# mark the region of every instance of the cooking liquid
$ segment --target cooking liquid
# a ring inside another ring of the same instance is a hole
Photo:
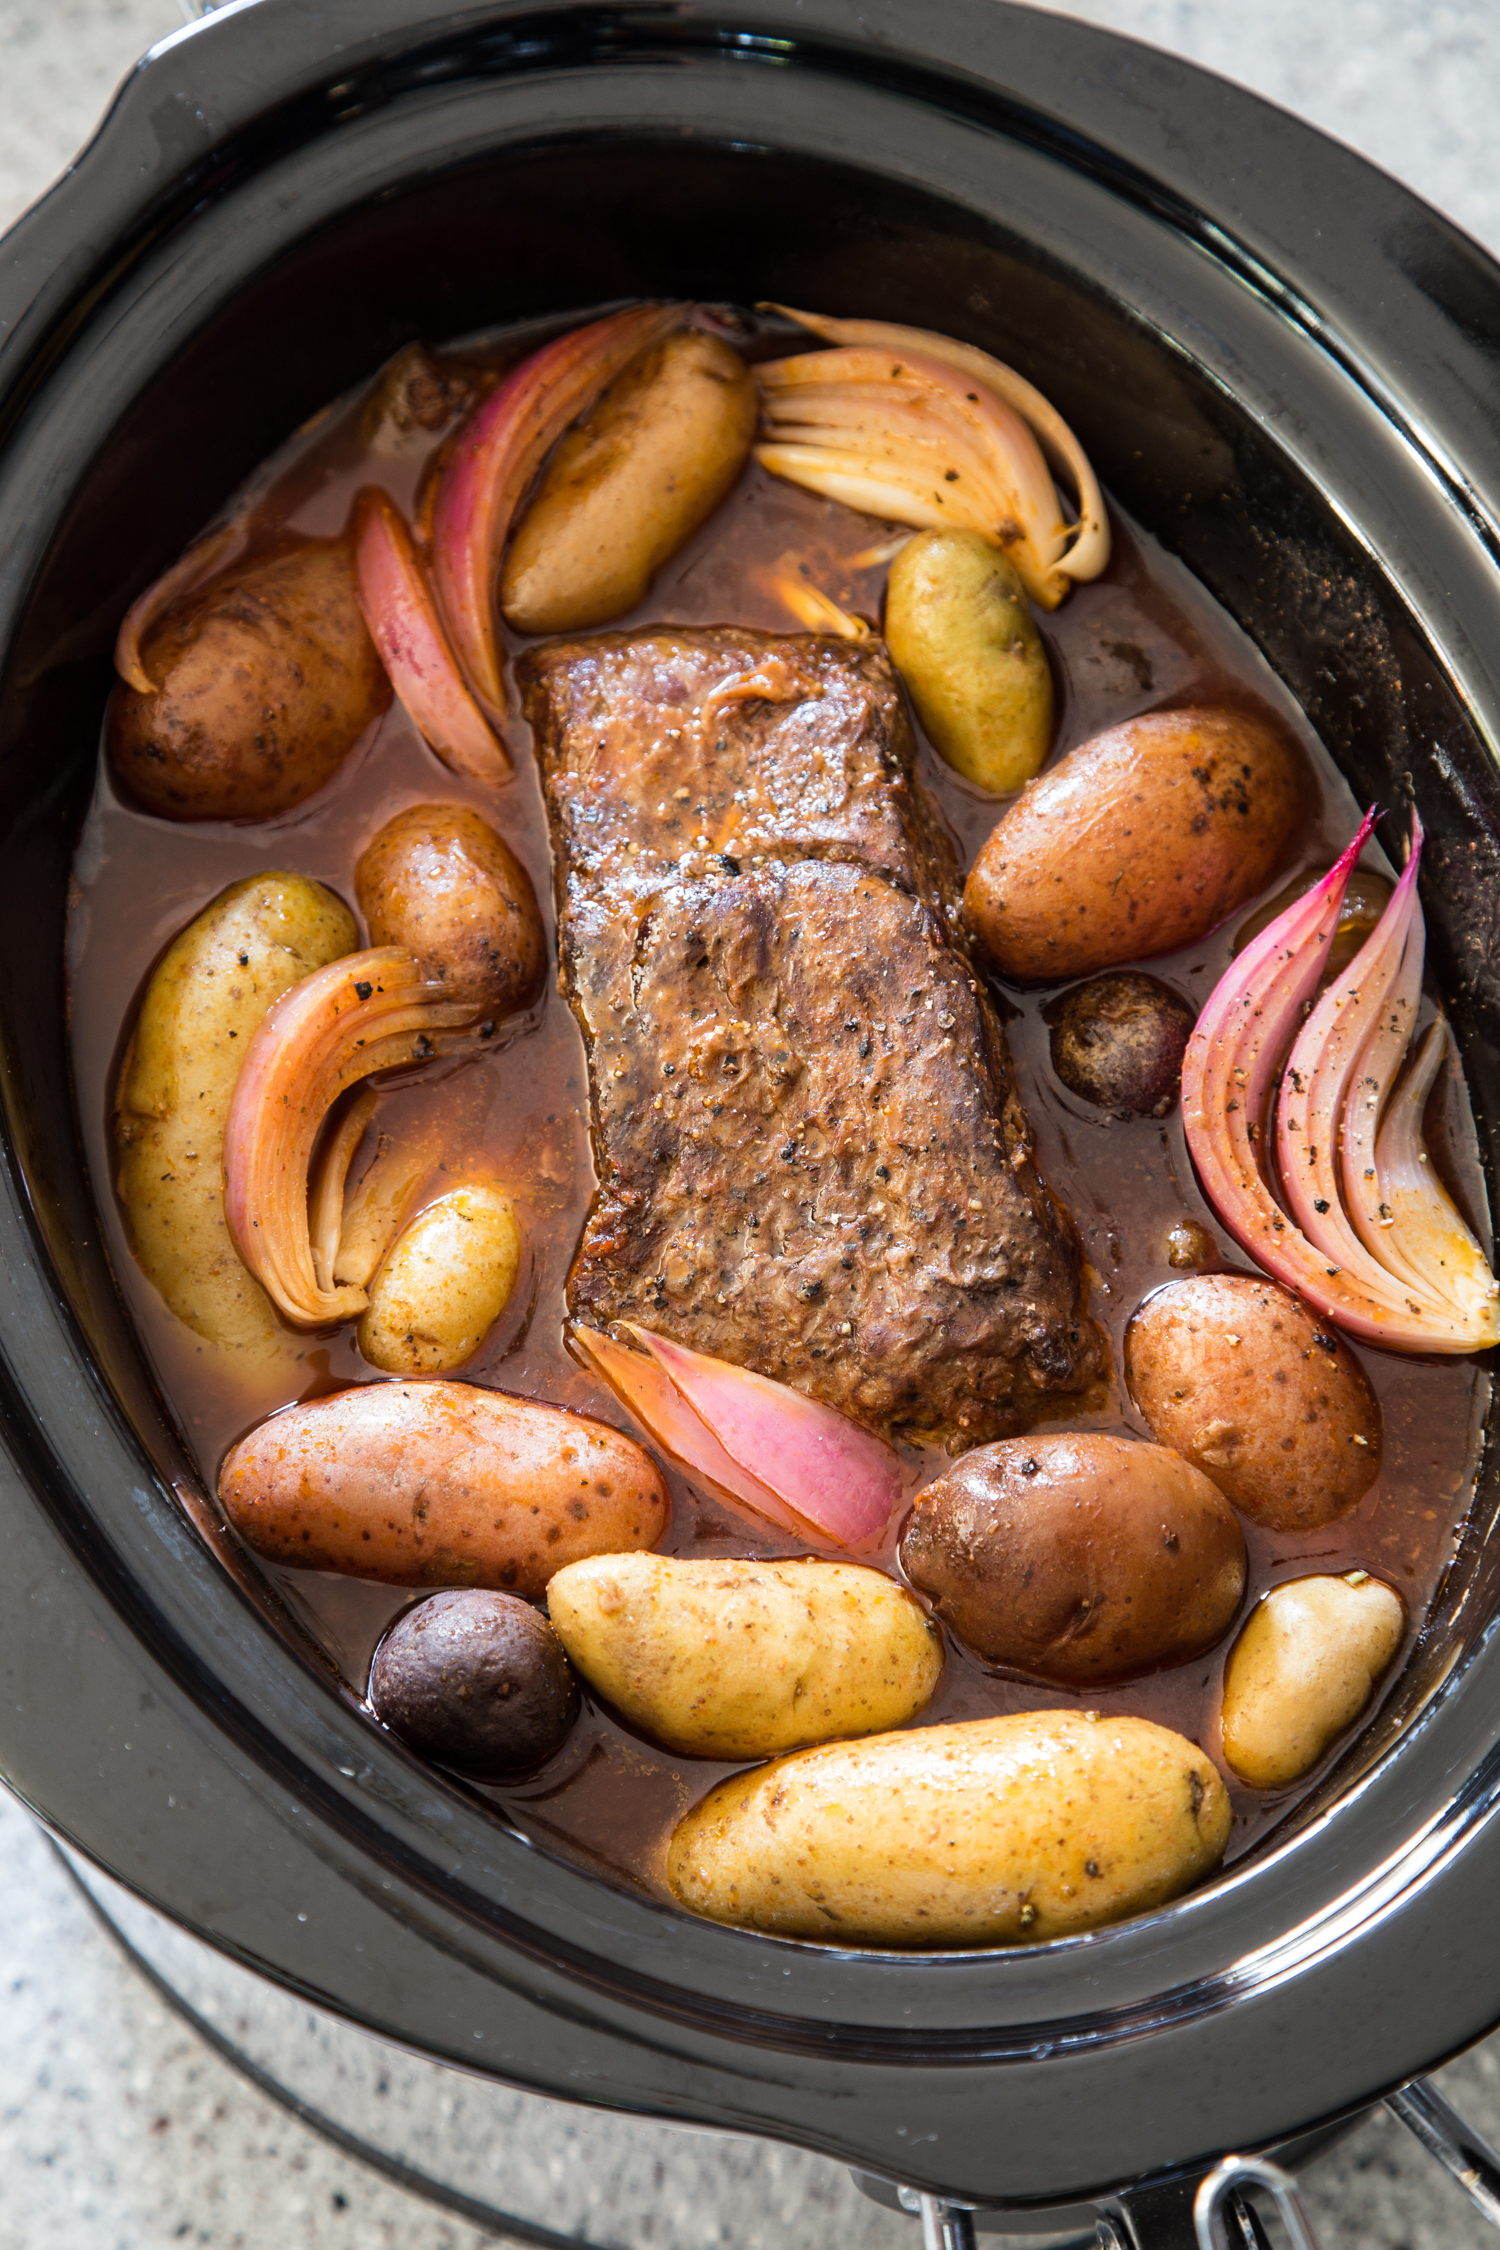
[[[169,940],[229,882],[271,868],[315,875],[353,903],[353,866],[369,839],[402,808],[422,802],[467,803],[493,822],[528,868],[554,938],[551,858],[539,779],[521,722],[509,726],[516,776],[496,789],[447,772],[396,703],[325,789],[292,813],[262,824],[172,824],[121,802],[104,763],[76,857],[69,948],[72,1052],[84,1134],[111,1257],[151,1362],[210,1491],[229,1445],[279,1407],[379,1376],[358,1354],[353,1329],[286,1335],[284,1357],[247,1378],[174,1318],[132,1258],[114,1194],[109,1113],[123,1050],[146,977]],[[354,1180],[383,1135],[429,1147],[432,1167],[419,1206],[470,1168],[497,1174],[514,1199],[526,1257],[513,1299],[461,1379],[580,1409],[640,1436],[611,1392],[570,1357],[563,1338],[565,1280],[595,1187],[583,1039],[551,984],[543,1000],[482,1054],[387,1076]],[[1278,679],[1198,583],[1117,510],[1111,567],[1041,622],[1060,690],[1055,756],[1117,722],[1168,702],[1214,699],[1268,708],[1307,747],[1319,805],[1270,889],[1337,857],[1361,810]],[[1199,1193],[1177,1113],[1165,1121],[1114,1122],[1066,1092],[1052,1075],[1042,1007],[1055,989],[996,988],[1043,1175],[1073,1213],[1093,1271],[1092,1310],[1111,1341],[1108,1399],[1066,1426],[1150,1435],[1121,1388],[1124,1326],[1145,1295],[1173,1278],[1165,1237],[1181,1217],[1206,1225],[1231,1269],[1249,1269]],[[1245,1610],[1273,1583],[1303,1574],[1364,1568],[1398,1587],[1418,1627],[1470,1507],[1489,1382],[1478,1360],[1408,1357],[1354,1346],[1380,1400],[1386,1437],[1381,1479],[1349,1518],[1304,1536],[1244,1526],[1250,1558]],[[879,619],[888,545],[899,532],[750,468],[710,523],[660,574],[639,611],[610,625],[674,623],[802,630],[779,587],[798,578],[872,621]],[[678,1817],[734,1766],[670,1755],[587,1699],[578,1726],[550,1764],[520,1782],[477,1790],[534,1842],[662,1898],[665,1843]],[[359,484],[378,481],[409,508],[443,433],[416,432],[371,452],[367,395],[341,402],[300,433],[250,487],[247,542],[342,532]],[[1123,1687],[1078,1694],[998,1674],[952,1642],[939,1692],[912,1725],[1079,1703],[1168,1724],[1220,1756],[1216,1719],[1230,1634],[1209,1656]],[[423,1594],[328,1574],[260,1566],[360,1697],[375,1646],[393,1617]],[[698,1557],[813,1552],[712,1493],[666,1463],[674,1511],[661,1551]],[[1463,1210],[1483,1234],[1487,1211],[1466,1096],[1450,1065],[1428,1110],[1429,1144]],[[967,867],[1004,805],[961,782],[922,741],[919,777],[945,811]],[[1198,946],[1142,964],[1200,1007],[1222,974],[1255,900]],[[1240,1856],[1314,1786],[1322,1767],[1289,1790],[1262,1794],[1228,1781],[1235,1815],[1228,1858]],[[532,340],[515,330],[463,350],[467,364],[509,365]],[[908,1447],[902,1456],[913,1491],[948,1466],[939,1452]],[[751,356],[769,356],[787,346],[763,337]]]

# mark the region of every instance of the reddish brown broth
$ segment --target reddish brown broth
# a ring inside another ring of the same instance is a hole
[[[227,1376],[215,1352],[174,1319],[130,1256],[113,1192],[108,1114],[121,1051],[145,977],[169,939],[227,883],[272,866],[317,876],[352,900],[352,867],[368,839],[402,807],[426,801],[466,802],[492,820],[529,868],[551,925],[551,863],[539,783],[519,724],[516,777],[498,792],[447,773],[397,705],[308,806],[264,825],[173,825],[121,803],[104,768],[77,853],[69,943],[72,1049],[82,1121],[111,1255],[148,1354],[210,1489],[227,1446],[276,1407],[373,1376],[347,1329],[308,1338],[288,1331],[285,1361],[255,1381]],[[513,1191],[528,1255],[522,1284],[463,1378],[581,1408],[628,1429],[629,1416],[563,1348],[563,1284],[594,1187],[582,1042],[565,1003],[552,988],[536,1011],[484,1056],[387,1079],[372,1131],[441,1129],[442,1170],[482,1159]],[[1062,692],[1055,756],[1117,721],[1166,702],[1206,696],[1269,706],[1306,745],[1319,788],[1319,813],[1300,841],[1298,866],[1327,865],[1357,824],[1355,801],[1297,709],[1257,653],[1196,582],[1118,512],[1111,568],[1042,623]],[[1121,1336],[1141,1297],[1173,1277],[1163,1239],[1177,1216],[1197,1218],[1226,1243],[1194,1180],[1179,1121],[1110,1123],[1060,1088],[1049,1068],[1043,991],[1008,991],[1009,1040],[1045,1176],[1073,1211],[1095,1274],[1093,1309],[1110,1334],[1114,1374],[1107,1403],[1072,1426],[1149,1434],[1120,1389]],[[1360,1349],[1385,1417],[1381,1481],[1349,1519],[1303,1537],[1245,1527],[1251,1560],[1247,1607],[1270,1585],[1308,1570],[1365,1567],[1397,1584],[1419,1624],[1469,1507],[1488,1382],[1476,1360],[1417,1359]],[[889,529],[751,469],[709,525],[662,573],[632,623],[675,622],[799,629],[774,582],[798,570],[848,608],[877,618],[885,568],[849,562],[887,539]],[[590,1705],[548,1768],[519,1785],[482,1791],[529,1838],[661,1897],[665,1840],[678,1816],[731,1767],[670,1756]],[[250,539],[341,531],[357,484],[373,477],[409,506],[436,438],[368,458],[357,398],[322,415],[264,470],[254,489]],[[417,1594],[322,1573],[267,1573],[358,1694],[386,1623]],[[1088,1700],[1176,1727],[1216,1753],[1220,1677],[1231,1636],[1207,1658]],[[674,1473],[668,1551],[703,1555],[800,1552]],[[1078,1702],[1073,1694],[995,1675],[953,1645],[936,1699],[912,1724]],[[1484,1226],[1485,1202],[1465,1093],[1450,1071],[1428,1116],[1436,1154],[1469,1216]],[[923,744],[920,770],[969,860],[992,826],[1000,804],[961,783]],[[1191,951],[1152,960],[1150,969],[1201,1005],[1222,972],[1251,907]],[[1229,1856],[1239,1856],[1314,1785],[1318,1774],[1270,1796],[1230,1785],[1236,1820]],[[908,1452],[913,1488],[941,1470],[943,1456]],[[470,355],[502,365],[517,348],[503,340]]]

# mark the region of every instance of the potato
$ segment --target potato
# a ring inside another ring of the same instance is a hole
[[[733,486],[747,458],[758,415],[757,391],[749,370],[727,343],[694,331],[679,331],[632,361],[578,426],[563,437],[517,530],[501,572],[500,605],[509,625],[528,634],[554,633],[603,623],[638,605],[658,568],[703,524]]]
[[[218,1486],[231,1523],[249,1545],[268,1559],[402,1585],[491,1587],[538,1599],[556,1570],[587,1555],[651,1546],[666,1527],[669,1505],[663,1479],[641,1448],[606,1424],[554,1407],[461,1383],[387,1381],[332,1394],[275,1415],[230,1450]]]
[[[1203,1471],[1241,1512],[1267,1528],[1291,1532],[1314,1529],[1348,1513],[1376,1479],[1382,1462],[1382,1427],[1379,1406],[1358,1362],[1341,1339],[1291,1293],[1269,1280],[1236,1274],[1202,1274],[1166,1285],[1146,1300],[1126,1330],[1125,1370],[1128,1389],[1155,1436]]]
[[[367,1361],[389,1373],[411,1376],[448,1372],[472,1357],[511,1296],[520,1265],[520,1236],[509,1199],[494,1182],[478,1181],[453,1189],[425,1208],[396,1239],[371,1284],[369,1305],[358,1323],[358,1347]]]
[[[301,875],[273,872],[236,882],[218,895],[173,941],[150,977],[124,1061],[112,1123],[118,1158],[117,1185],[136,1257],[173,1312],[206,1341],[258,1355],[276,1351],[281,1336],[268,1297],[244,1267],[230,1239],[224,1215],[223,1130],[234,1085],[250,1037],[273,1003],[304,976],[355,949],[359,936],[349,909],[324,885]]]
[[[1001,818],[975,860],[964,894],[969,923],[1002,972],[1024,980],[1080,976],[1194,943],[1269,881],[1295,835],[1309,797],[1301,751],[1264,720],[1242,711],[1204,707],[1154,713],[1134,719],[1074,749],[1031,785]]]
[[[543,1762],[559,1748],[579,1713],[578,1687],[556,1633],[536,1609],[517,1596],[474,1588],[436,1593],[403,1612],[377,1648],[370,1675],[369,1701],[379,1720],[420,1755],[480,1779],[494,1779]]]
[[[1401,1597],[1389,1586],[1357,1570],[1344,1576],[1313,1576],[1277,1585],[1257,1605],[1238,1637],[1226,1666],[1222,1723],[1225,1758],[1236,1775],[1253,1788],[1270,1789],[1289,1786],[1316,1765],[1334,1739],[1362,1714],[1405,1637],[1408,1617]]]
[[[1039,771],[1051,745],[1054,712],[1053,679],[1019,574],[1002,550],[976,531],[922,533],[904,545],[889,571],[884,637],[926,733],[946,763],[977,787],[998,793],[1014,791]]]
[[[546,938],[534,888],[525,869],[496,832],[477,814],[459,805],[423,804],[408,808],[385,825],[363,852],[356,869],[356,894],[374,945],[400,945],[449,985],[449,996],[504,1016],[528,1005],[540,991],[547,964]]]
[[[1182,1056],[1196,1019],[1194,1010],[1182,997],[1155,978],[1127,970],[1098,977],[1069,990],[1042,1010],[1049,1027],[1053,1069],[1063,1084],[1076,1095],[1120,1118],[1165,1117],[1180,1098]]]
[[[894,1946],[982,1946],[1065,1937],[1162,1905],[1208,1873],[1223,1854],[1231,1821],[1227,1792],[1214,1766],[1192,1742],[1148,1721],[1058,1710],[990,1717],[815,1748],[723,1782],[681,1821],[669,1843],[668,1879],[681,1904],[708,1918],[787,1936]]]
[[[311,542],[239,565],[172,603],[146,632],[140,653],[156,692],[148,696],[119,683],[111,701],[108,729],[110,755],[120,783],[148,811],[173,820],[262,820],[301,803],[331,777],[363,732],[389,705],[392,691],[357,604],[351,558],[344,542]]]
[[[1235,1513],[1207,1477],[1162,1447],[1098,1434],[1066,1434],[1003,1441],[974,1449],[921,1494],[901,1537],[901,1566],[955,1634],[984,1659],[1058,1685],[1088,1687],[1119,1682],[1200,1655],[1229,1629],[1244,1593],[1246,1545]]]
[[[682,1754],[725,1759],[763,1758],[798,1746],[894,1727],[928,1702],[943,1668],[942,1642],[911,1595],[878,1569],[815,1560],[727,1561],[636,1555],[577,1562],[553,1578],[549,1587],[549,1612],[569,1656],[591,1685],[632,1723]]]

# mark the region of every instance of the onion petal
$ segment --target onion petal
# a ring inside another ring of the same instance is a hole
[[[668,1374],[653,1358],[619,1343],[604,1333],[580,1326],[572,1331],[592,1364],[649,1434],[688,1469],[759,1515],[800,1537],[805,1527],[777,1495],[734,1461],[679,1393]]]
[[[1344,1160],[1341,1135],[1351,1098],[1357,1114],[1364,1114],[1366,1101],[1378,1106],[1381,1086],[1365,1069],[1364,1050],[1389,1025],[1385,1006],[1399,977],[1414,919],[1421,928],[1415,888],[1421,851],[1419,830],[1408,864],[1377,926],[1343,974],[1319,998],[1294,1044],[1284,1070],[1277,1110],[1277,1151],[1288,1210],[1315,1248],[1377,1292],[1387,1291],[1392,1276],[1357,1233],[1342,1200]],[[1391,1063],[1398,1067],[1415,1017],[1411,1014]],[[1419,980],[1421,934],[1417,937]]]
[[[1388,1266],[1379,1236],[1361,1241],[1340,1198],[1344,1168],[1337,1140],[1350,1129],[1349,1095],[1366,1053],[1382,1088],[1389,1080],[1388,1048],[1400,1022],[1412,1020],[1420,977],[1420,911],[1415,892],[1417,848],[1378,926],[1343,979],[1314,1009],[1293,1048],[1278,1115],[1286,1192],[1318,1231],[1313,1240],[1278,1206],[1266,1178],[1264,1124],[1279,1063],[1320,980],[1348,880],[1374,824],[1372,812],[1328,876],[1249,943],[1212,994],[1187,1045],[1182,1076],[1183,1116],[1189,1147],[1208,1198],[1227,1227],[1264,1267],[1330,1319],[1370,1342],[1405,1351],[1463,1353],[1500,1339],[1500,1291],[1484,1268],[1483,1305],[1459,1316],[1452,1299],[1414,1283],[1409,1249]],[[1407,1192],[1415,1169],[1406,1119],[1406,1140],[1388,1143]],[[1479,1248],[1463,1229],[1471,1250],[1468,1274],[1472,1299]],[[1354,1086],[1353,1120],[1358,1127],[1360,1087]]]
[[[500,716],[503,692],[494,616],[494,586],[504,544],[517,508],[552,445],[634,357],[683,323],[686,307],[646,304],[615,314],[557,338],[517,366],[475,410],[461,430],[437,490],[433,523],[434,572],[440,602],[456,652],[478,697],[491,716]]]
[[[355,552],[359,605],[397,697],[434,752],[450,770],[487,781],[502,781],[512,772],[511,759],[465,684],[405,522],[385,492],[367,487],[359,496],[356,513]]]
[[[1450,1303],[1461,1322],[1482,1343],[1500,1341],[1500,1290],[1482,1250],[1434,1172],[1422,1140],[1422,1119],[1428,1095],[1452,1042],[1447,1022],[1440,1018],[1431,1024],[1406,1076],[1390,1102],[1376,1145],[1377,1181],[1387,1245],[1415,1281]]]
[[[377,1072],[411,1064],[464,1041],[452,1036],[474,1020],[469,1006],[441,1000],[442,985],[427,981],[418,963],[398,947],[384,947],[346,956],[301,980],[274,1004],[250,1038],[224,1126],[225,1216],[239,1255],[285,1317],[297,1325],[319,1325],[356,1316],[368,1303],[364,1288],[334,1284],[326,1274],[327,1228],[322,1226],[326,1284],[317,1271],[310,1231],[309,1170],[332,1104],[351,1086]]]
[[[884,322],[834,319],[771,304],[763,309],[778,311],[825,340],[838,345],[868,345],[885,350],[920,352],[945,362],[996,393],[1031,427],[1052,467],[1071,480],[1077,496],[1078,516],[1069,547],[1059,566],[1078,583],[1098,576],[1110,560],[1111,536],[1104,500],[1089,460],[1070,427],[1047,398],[1015,370],[985,352],[935,332]]]
[[[151,626],[177,599],[208,578],[224,561],[241,538],[241,526],[232,523],[210,533],[192,545],[172,567],[144,590],[126,613],[119,628],[114,649],[115,669],[122,679],[139,693],[147,695],[157,693],[156,684],[146,671],[141,653],[141,643]]]
[[[1028,425],[998,396],[939,359],[907,351],[895,362],[889,350],[846,346],[769,363],[758,368],[765,436],[755,457],[770,472],[874,514],[923,527],[974,529],[1004,547],[1036,602],[1053,609],[1071,588],[1071,578],[1057,567],[1070,535],[1046,462]]]
[[[637,1324],[623,1323],[649,1357],[645,1360],[592,1331],[580,1331],[582,1341],[614,1388],[653,1434],[683,1461],[772,1520],[804,1533],[808,1525],[845,1548],[866,1547],[882,1533],[901,1498],[900,1467],[892,1448],[846,1416],[768,1377],[691,1350]]]

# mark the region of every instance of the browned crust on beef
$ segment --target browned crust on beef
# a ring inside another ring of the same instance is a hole
[[[1019,1431],[1098,1379],[1101,1339],[1085,1315],[1077,1237],[1037,1174],[999,1023],[947,921],[956,863],[936,817],[913,780],[911,732],[883,649],[824,638],[672,630],[548,645],[521,667],[544,770],[558,864],[561,973],[588,1045],[599,1190],[569,1280],[570,1311],[590,1326],[634,1321],[799,1387],[882,1431],[963,1447]],[[750,697],[696,723],[705,697],[724,680],[764,669],[783,700]]]

